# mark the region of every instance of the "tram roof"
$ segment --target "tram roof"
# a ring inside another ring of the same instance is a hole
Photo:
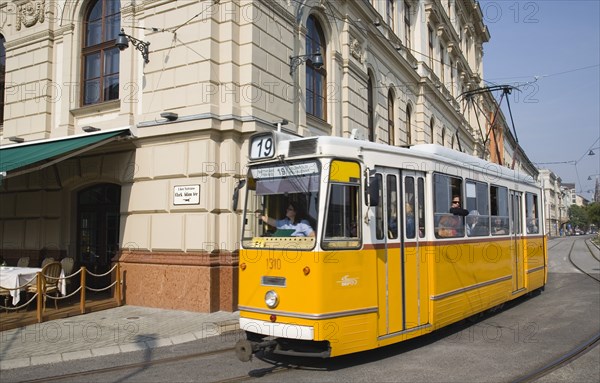
[[[361,140],[330,136],[318,136],[314,137],[293,139],[292,141],[300,141],[317,139],[321,148],[327,153],[335,153],[339,155],[347,154],[351,157],[354,157],[356,151],[366,150],[374,152],[404,155],[414,158],[419,158],[436,161],[442,163],[464,168],[470,168],[484,173],[493,174],[494,177],[499,177],[529,184],[536,184],[535,179],[531,175],[513,170],[499,164],[490,162],[477,157],[436,144],[418,144],[408,147],[399,147],[393,146]],[[332,146],[328,151],[326,146]]]

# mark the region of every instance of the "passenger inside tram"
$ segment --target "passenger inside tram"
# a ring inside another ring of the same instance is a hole
[[[406,234],[407,238],[414,238],[415,236],[415,218],[413,206],[410,202],[405,203],[406,225]]]
[[[454,195],[452,199],[451,207],[449,211],[453,215],[446,215],[441,217],[438,226],[438,237],[452,237],[463,236],[463,230],[464,226],[463,221],[463,217],[469,214],[468,210],[461,208],[461,200],[459,195]]]
[[[256,212],[256,216],[269,225],[275,227],[282,236],[296,236],[315,237],[315,232],[307,219],[305,219],[306,215],[301,209],[300,211],[298,204],[292,202],[288,202],[284,218],[280,219],[276,219],[260,212]]]
[[[467,223],[466,228],[467,236],[484,236],[489,234],[488,227],[487,223],[481,222],[479,211],[475,210],[472,210],[467,217]]]
[[[508,226],[506,222],[505,224],[505,220],[498,216],[494,216],[492,222],[492,235],[503,235],[508,234]]]

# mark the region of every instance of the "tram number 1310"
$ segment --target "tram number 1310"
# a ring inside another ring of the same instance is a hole
[[[269,257],[270,258],[266,258],[267,268],[267,269],[271,269],[280,270],[281,268],[281,260],[282,259]]]

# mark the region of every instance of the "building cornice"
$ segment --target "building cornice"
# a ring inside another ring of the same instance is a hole
[[[16,49],[36,43],[47,41],[53,42],[55,38],[55,32],[50,30],[45,30],[12,40],[5,43],[5,48],[8,50]]]

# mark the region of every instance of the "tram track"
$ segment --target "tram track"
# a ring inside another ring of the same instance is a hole
[[[600,258],[597,257],[594,253],[590,246],[590,244],[591,240],[589,241],[585,241],[585,243],[593,258],[600,262]]]
[[[222,349],[205,352],[201,352],[185,355],[164,358],[128,364],[65,374],[53,376],[30,380],[21,381],[21,383],[35,383],[61,381],[72,379],[77,379],[86,377],[91,381],[93,381],[92,377],[98,375],[130,370],[141,369],[146,369],[150,367],[185,361],[224,354],[233,354],[235,350],[232,346],[231,348]],[[284,372],[296,367],[289,365],[277,365],[270,367],[251,371],[247,374],[235,376],[213,381],[213,383],[229,383],[246,381],[259,378],[263,376]]]
[[[212,356],[234,352],[234,347],[229,348],[178,356],[140,362],[127,364],[122,365],[90,370],[71,373],[53,376],[30,380],[23,381],[20,383],[33,383],[59,381],[74,378],[90,377],[90,376],[109,373],[134,369],[148,368],[148,367],[171,363],[175,363],[187,360]],[[227,381],[236,381],[234,380],[224,380]]]
[[[600,279],[593,275],[587,272],[576,264],[573,260],[572,257],[573,249],[575,245],[576,241],[573,241],[573,242],[569,251],[568,258],[568,259],[571,264],[571,265],[584,274],[589,277],[600,283]],[[588,251],[593,258],[597,259],[592,251],[589,246],[585,242]]]
[[[597,332],[581,343],[566,353],[554,359],[545,365],[513,381],[515,383],[519,383],[532,382],[545,376],[556,370],[569,364],[585,354],[600,344],[600,332]],[[572,243],[567,257],[571,265],[588,277],[600,283],[600,279],[593,275],[587,272],[576,264],[573,260],[572,256],[576,241],[575,239]],[[590,254],[594,259],[598,260],[586,241],[584,241]]]

